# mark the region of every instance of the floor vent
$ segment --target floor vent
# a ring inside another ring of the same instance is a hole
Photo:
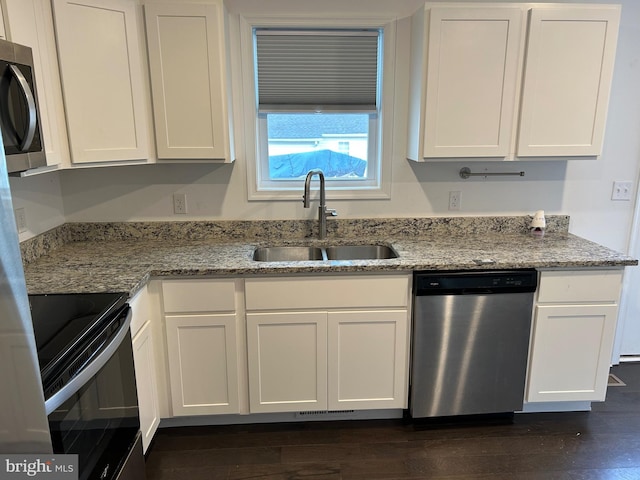
[[[323,411],[317,410],[319,411],[310,411],[298,412],[297,415],[298,417],[321,416],[325,416],[338,417],[347,415],[351,415],[355,413],[355,410],[347,410],[327,411]]]
[[[608,381],[608,386],[626,386],[626,384],[615,375],[613,374],[609,374]]]

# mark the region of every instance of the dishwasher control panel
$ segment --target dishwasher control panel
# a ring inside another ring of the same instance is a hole
[[[471,271],[439,272],[415,272],[414,290],[416,295],[440,295],[450,293],[460,294],[471,293],[478,293],[531,292],[536,291],[538,275],[535,269],[521,270]]]

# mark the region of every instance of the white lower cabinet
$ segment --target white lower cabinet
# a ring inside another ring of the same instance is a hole
[[[409,276],[359,276],[246,279],[247,335],[250,413],[326,410],[407,408],[409,333]]]
[[[172,416],[239,413],[238,352],[238,317],[236,311],[236,283],[240,280],[228,279],[200,279],[196,280],[171,280],[162,282],[163,301]]]
[[[328,410],[334,410],[380,408],[406,408],[406,392],[408,320],[407,310],[390,310],[388,311],[367,311],[329,312],[328,321]]]
[[[528,376],[527,402],[601,401],[605,399],[615,331],[622,275],[622,270],[584,271],[542,272],[535,310]]]
[[[158,427],[160,419],[158,407],[158,398],[157,387],[155,379],[156,371],[154,356],[154,344],[152,334],[151,322],[146,322],[142,328],[132,340],[136,378],[141,429],[142,435],[143,450],[146,451]]]
[[[160,422],[156,376],[157,369],[155,359],[152,321],[149,311],[149,301],[146,290],[142,290],[130,302],[133,313],[131,326],[133,351],[135,371],[143,449],[146,452]]]
[[[250,409],[252,413],[267,412],[327,410],[327,312],[277,312],[275,313],[247,313],[247,331],[250,399]]]
[[[238,413],[237,351],[234,347],[236,343],[236,314],[207,314],[209,315],[166,316],[166,327],[173,415],[197,415],[227,413]]]

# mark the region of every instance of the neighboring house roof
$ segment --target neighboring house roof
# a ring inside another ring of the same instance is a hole
[[[368,134],[368,114],[353,115],[355,114],[270,114],[268,124],[268,139],[312,139],[321,138],[325,135],[330,134]]]
[[[363,177],[366,168],[367,162],[361,159],[337,152],[329,150],[317,150],[317,151],[271,156],[269,158],[269,173],[271,179],[280,179],[304,177],[311,169],[321,169],[326,177],[339,177],[352,176]]]

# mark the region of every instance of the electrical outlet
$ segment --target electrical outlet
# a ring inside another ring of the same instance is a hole
[[[174,214],[186,214],[187,212],[186,194],[182,193],[175,193],[173,196]]]
[[[450,191],[449,194],[449,205],[448,209],[451,211],[459,211],[460,209],[461,197],[461,192],[459,191]]]
[[[632,182],[614,181],[613,185],[613,189],[611,199],[614,200],[630,201],[632,192]]]
[[[15,212],[16,226],[19,234],[27,231],[27,228],[26,213],[24,208],[16,208],[14,214]]]

